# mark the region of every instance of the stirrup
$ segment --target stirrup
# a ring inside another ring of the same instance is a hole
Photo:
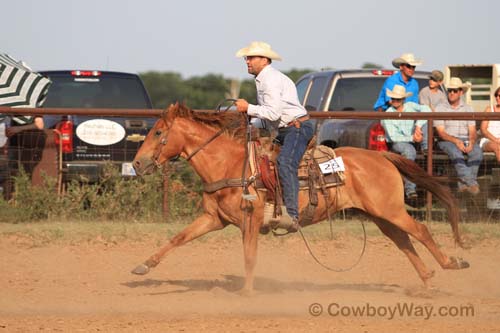
[[[286,235],[295,233],[299,230],[300,226],[301,225],[297,222],[299,221],[294,221],[291,225],[290,224],[286,230],[285,228],[285,232],[281,233],[276,231],[278,229],[272,229],[272,231],[273,235],[277,237],[286,236]]]

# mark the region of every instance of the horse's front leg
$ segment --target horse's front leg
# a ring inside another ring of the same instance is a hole
[[[205,213],[193,221],[193,222],[174,237],[164,246],[159,251],[153,255],[142,264],[136,267],[131,273],[142,275],[147,274],[151,268],[157,266],[162,258],[169,252],[175,248],[180,246],[205,234],[212,231],[224,228],[224,226],[219,219],[215,218],[209,214]]]
[[[254,281],[254,270],[256,265],[257,259],[257,243],[259,234],[259,230],[262,224],[262,216],[258,216],[253,214],[248,214],[245,222],[242,226],[244,255],[245,267],[246,276],[244,285],[239,294],[246,295],[250,295],[253,293]]]

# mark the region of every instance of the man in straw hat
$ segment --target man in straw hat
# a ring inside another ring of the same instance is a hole
[[[438,144],[439,148],[447,153],[456,171],[459,178],[458,187],[459,192],[468,192],[476,196],[480,191],[477,179],[478,170],[483,157],[482,151],[477,143],[476,124],[474,120],[436,120],[434,123],[435,127],[441,141]],[[447,103],[438,105],[435,110],[437,112],[473,112],[472,107],[465,104],[462,98],[463,93],[469,88],[469,84],[464,84],[460,78],[456,77],[452,77],[447,87]],[[465,155],[467,155],[467,161],[465,161]]]
[[[421,89],[419,95],[419,103],[427,105],[434,111],[435,107],[440,104],[446,102],[447,98],[441,88],[443,83],[444,75],[441,71],[437,70],[433,70],[429,78],[429,85]]]
[[[413,77],[416,66],[420,66],[423,62],[420,60],[415,58],[413,54],[409,53],[406,53],[392,61],[393,66],[400,70],[388,78],[387,78],[381,90],[378,98],[374,105],[374,109],[377,111],[385,111],[391,104],[391,99],[386,94],[387,89],[391,90],[396,84],[403,86],[407,92],[411,92],[413,94],[406,100],[416,103],[418,103],[419,86],[417,80]]]
[[[237,99],[236,104],[238,112],[245,112],[250,116],[262,119],[273,126],[278,128],[277,142],[282,145],[277,161],[280,181],[283,191],[283,197],[287,212],[293,222],[285,228],[290,232],[296,232],[299,226],[298,197],[299,186],[298,177],[298,167],[309,142],[314,134],[314,127],[306,111],[299,101],[296,88],[292,80],[282,73],[271,66],[272,60],[281,60],[280,56],[267,43],[256,41],[236,52],[236,57],[244,57],[247,67],[248,73],[254,75],[257,92],[257,105],[249,104],[245,99]]]
[[[416,157],[416,151],[415,144],[424,142],[426,138],[422,129],[427,122],[426,120],[402,120],[398,119],[394,120],[384,119],[381,122],[385,130],[387,140],[390,144],[391,150],[401,154],[408,159],[414,161]],[[411,92],[406,92],[406,88],[400,85],[395,85],[392,90],[387,89],[386,94],[391,100],[391,105],[385,112],[431,112],[430,108],[425,105],[420,105],[413,102],[405,102],[405,100],[413,95]],[[406,197],[409,199],[414,199],[418,198],[415,184],[405,179],[404,184]]]

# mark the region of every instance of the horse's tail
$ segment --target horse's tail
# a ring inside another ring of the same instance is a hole
[[[435,178],[429,175],[418,165],[414,162],[400,155],[384,151],[383,156],[393,164],[404,177],[434,194],[443,202],[447,209],[448,213],[448,217],[456,243],[463,248],[464,244],[460,236],[458,227],[459,213],[458,203],[456,199],[453,195],[449,187],[444,185]]]

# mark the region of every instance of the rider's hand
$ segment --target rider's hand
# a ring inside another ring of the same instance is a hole
[[[416,142],[422,142],[423,138],[423,133],[420,127],[416,126],[415,129],[413,136],[413,141]]]
[[[238,112],[247,112],[249,103],[244,99],[237,99],[235,103],[236,107]]]

